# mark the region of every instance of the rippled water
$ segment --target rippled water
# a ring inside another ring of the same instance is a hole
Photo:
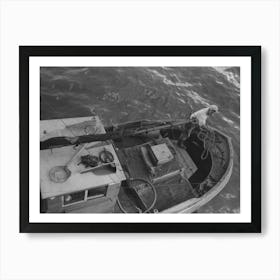
[[[240,209],[240,167],[239,163],[240,157],[240,84],[240,69],[236,67],[227,68],[223,67],[130,67],[98,67],[90,68],[86,67],[68,68],[59,67],[41,68],[41,119],[65,118],[91,115],[93,111],[100,117],[105,125],[141,119],[181,118],[210,104],[217,104],[220,112],[210,120],[210,124],[227,134],[232,138],[234,150],[234,164],[233,173],[229,182],[222,192],[206,205],[200,208],[199,212],[239,213]]]

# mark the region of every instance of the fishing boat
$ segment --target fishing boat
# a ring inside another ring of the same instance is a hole
[[[233,149],[230,137],[213,127],[199,125],[189,118],[174,120],[142,120],[104,127],[98,115],[88,117],[44,120],[40,121],[40,208],[42,213],[193,213],[216,196],[227,184],[231,176],[233,167]]]

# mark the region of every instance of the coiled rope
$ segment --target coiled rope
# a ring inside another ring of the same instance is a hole
[[[202,141],[203,141],[203,145],[204,149],[201,155],[201,159],[204,160],[208,157],[210,149],[211,149],[214,147],[215,143],[215,132],[209,129],[210,128],[206,129],[205,127],[200,127],[200,131],[197,134],[198,139]]]
[[[157,200],[157,193],[154,185],[150,182],[149,181],[142,178],[129,178],[131,179],[127,179],[132,182],[139,181],[143,182],[149,185],[151,188],[154,194],[154,199],[152,203],[149,208],[148,208],[143,212],[138,208],[136,207],[139,213],[146,213],[152,210],[155,205],[155,204]],[[118,197],[117,199],[117,203],[119,207],[123,213],[130,213],[132,212],[127,212],[121,203]]]

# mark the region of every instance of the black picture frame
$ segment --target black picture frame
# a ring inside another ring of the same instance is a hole
[[[188,233],[250,233],[261,233],[261,46],[19,46],[19,90],[20,142],[20,225],[19,229],[21,233],[79,233]],[[246,56],[251,57],[251,138],[251,223],[33,223],[29,221],[29,98],[33,98],[29,94],[29,58],[35,56],[143,56]]]

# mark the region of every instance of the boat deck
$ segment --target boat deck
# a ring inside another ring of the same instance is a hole
[[[129,178],[140,178],[153,183],[157,193],[157,200],[152,210],[159,211],[172,207],[172,206],[197,196],[188,179],[197,169],[194,163],[186,151],[172,144],[172,143],[168,138],[164,138],[157,141],[156,145],[164,143],[168,145],[174,156],[173,160],[157,167],[152,174],[143,158],[141,150],[147,143],[139,145],[118,150],[118,156],[123,167],[127,171]],[[140,181],[132,181],[129,187],[123,185],[119,194],[119,199],[125,209],[129,212],[136,212],[135,203],[137,206],[137,199],[138,201],[138,208],[146,210],[152,203],[154,198],[154,194],[151,186]],[[122,212],[117,205],[115,208],[115,212]]]
[[[195,197],[196,197],[189,182],[185,179],[179,174],[163,182],[158,183],[154,184],[157,194],[157,200],[151,212],[158,211],[160,212],[173,206]],[[154,194],[152,190],[148,185],[144,184],[139,184],[133,188],[121,187],[119,195],[119,200],[121,201],[123,208],[132,213],[137,213],[137,207],[143,210],[137,198],[135,190],[147,209],[152,203],[154,198]],[[122,212],[117,204],[116,205],[114,211],[116,213],[120,213]]]
[[[155,212],[178,213],[189,213],[193,212],[216,196],[226,185],[231,175],[233,167],[233,150],[230,138],[217,130],[209,128],[215,135],[214,145],[209,142],[209,153],[206,158],[202,158],[205,146],[201,138],[200,128],[193,129],[191,136],[183,143],[186,149],[178,147],[178,141],[184,128],[180,126],[180,123],[185,124],[185,120],[174,125],[170,122],[151,122],[143,121],[120,125],[118,129],[118,136],[106,142],[99,142],[107,138],[99,138],[98,142],[89,138],[80,143],[85,143],[85,147],[80,154],[91,152],[96,156],[100,154],[102,147],[110,150],[116,160],[120,160],[116,164],[117,173],[111,174],[96,171],[88,173],[81,173],[80,159],[73,157],[78,147],[68,144],[60,148],[57,142],[55,147],[51,146],[47,149],[41,149],[41,187],[40,192],[42,205],[47,201],[46,211],[60,213],[64,212],[83,213],[119,213],[123,211],[116,203],[117,197],[121,202],[123,208],[129,213],[143,212],[148,209],[151,213]],[[104,128],[98,117],[81,118],[41,121],[40,126],[40,139],[41,143],[50,139],[57,141],[56,137],[72,137],[78,135],[84,136],[102,134],[115,132],[115,126],[108,130]],[[44,188],[44,182],[49,181],[49,172],[53,166],[66,166],[71,172],[70,177],[62,188],[63,183],[56,184],[49,190]],[[63,205],[64,195],[73,194],[77,192],[84,194],[80,200],[68,205]],[[102,192],[102,196],[93,196],[93,188],[108,185],[107,192]],[[166,144],[155,154],[151,154],[151,149],[158,148],[153,145]],[[155,197],[153,186],[156,190],[157,198],[154,206],[150,209]],[[139,178],[144,180],[126,180],[130,178]],[[129,129],[135,129],[136,134],[132,134]],[[127,134],[122,130],[128,128]],[[117,176],[121,171],[122,177]],[[149,127],[149,132],[144,129]],[[144,131],[139,134],[139,129]]]

